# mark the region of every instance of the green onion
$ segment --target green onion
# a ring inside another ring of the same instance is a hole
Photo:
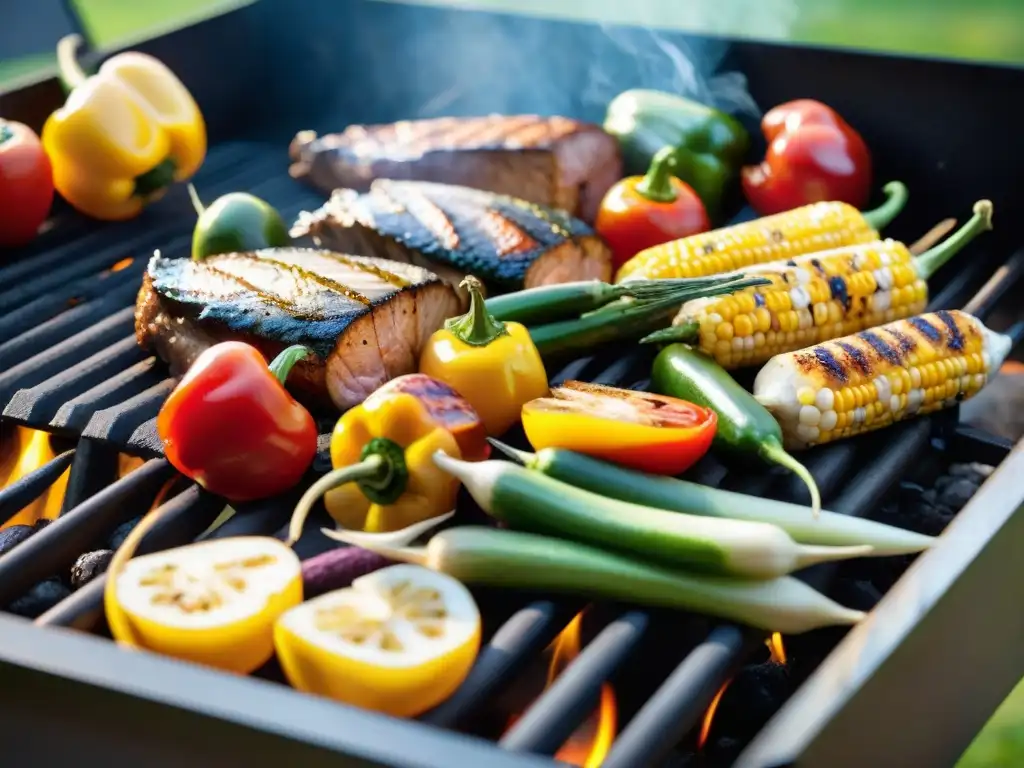
[[[466,584],[574,595],[590,599],[611,600],[698,612],[789,635],[829,626],[854,624],[863,618],[865,613],[843,607],[795,578],[783,577],[762,581],[748,581],[678,572],[577,543],[528,533],[469,526],[449,529],[433,536],[425,547],[394,548],[374,543],[360,544],[390,559],[418,564],[449,575]],[[347,543],[347,532],[323,529],[324,535]]]
[[[761,579],[774,578],[813,564],[855,557],[870,553],[870,546],[825,547],[798,544],[780,527],[764,523],[695,516],[637,505],[593,494],[507,461],[464,462],[437,450],[433,460],[441,468],[458,478],[484,511],[516,529],[562,537],[701,572]]]
[[[871,556],[889,556],[915,553],[928,549],[936,540],[932,537],[872,521],[825,511],[816,519],[809,516],[805,506],[717,489],[678,479],[638,472],[568,450],[548,448],[534,454],[516,450],[492,438],[492,445],[530,468],[552,478],[596,494],[637,504],[694,515],[769,523],[786,531],[795,541],[807,544],[842,546],[864,544],[872,546]]]

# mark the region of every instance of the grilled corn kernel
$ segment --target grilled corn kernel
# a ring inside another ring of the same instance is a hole
[[[776,356],[761,369],[754,383],[754,396],[779,420],[787,449],[798,449],[873,430],[917,414],[926,414],[955,404],[974,396],[1000,366],[1011,348],[1011,339],[986,328],[977,318],[959,311],[941,311],[908,318],[798,351]],[[927,352],[930,362],[910,363],[915,351],[919,360]]]
[[[688,237],[641,251],[623,265],[616,275],[616,283],[627,279],[700,277],[739,269],[805,254],[876,240],[879,235],[867,222],[860,211],[843,202],[819,202],[782,213]]]
[[[896,241],[886,240],[841,248],[749,269],[744,273],[768,278],[772,284],[747,289],[730,295],[697,299],[686,303],[675,318],[674,325],[697,323],[701,329],[699,341],[701,348],[727,369],[763,363],[773,356],[922,312],[927,304],[927,284],[920,277],[908,286],[910,293],[895,290],[894,267],[916,274],[914,259],[905,246]],[[727,350],[716,345],[715,339],[749,338],[759,331],[766,334],[770,329],[782,332],[774,336],[768,335],[765,343],[731,345]],[[743,310],[752,303],[756,308],[751,312]],[[720,324],[728,327],[719,331]]]

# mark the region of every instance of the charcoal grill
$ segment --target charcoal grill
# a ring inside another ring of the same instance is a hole
[[[590,640],[562,675],[524,710],[510,729],[487,726],[489,714],[582,606],[529,595],[483,595],[490,630],[474,670],[456,695],[417,722],[401,722],[297,693],[277,684],[272,668],[249,680],[117,647],[107,639],[100,578],[49,610],[36,624],[0,613],[0,668],[4,757],[14,764],[63,765],[93,754],[109,765],[227,765],[544,766],[595,706],[603,682],[620,691],[619,730],[605,768],[683,765],[705,711],[727,679],[764,656],[759,633],[702,619],[620,606],[589,607]],[[809,464],[830,510],[870,517],[901,478],[931,462],[974,461],[998,466],[932,551],[918,559],[886,594],[842,594],[843,602],[874,611],[853,631],[814,633],[832,653],[797,676],[786,704],[723,764],[760,768],[788,766],[927,766],[951,764],[1024,671],[1021,565],[1024,448],[959,424],[956,409],[809,453]],[[191,88],[208,118],[212,150],[195,183],[205,199],[245,189],[273,203],[289,218],[322,199],[287,176],[286,144],[296,130],[440,114],[526,111],[557,112],[599,121],[603,107],[585,95],[597,60],[609,94],[636,84],[662,88],[596,26],[361,0],[267,0],[137,46],[165,60]],[[0,402],[4,422],[48,431],[69,448],[13,486],[0,490],[0,520],[10,516],[72,468],[60,518],[0,559],[0,605],[7,605],[41,579],[67,566],[121,523],[144,511],[173,472],[161,456],[153,421],[172,384],[163,365],[137,348],[132,337],[132,305],[145,262],[154,249],[173,255],[187,251],[194,212],[180,188],[134,222],[103,227],[58,210],[54,227],[26,252],[7,255],[0,269]],[[822,97],[851,119],[874,149],[879,178],[903,178],[912,190],[910,206],[890,234],[911,240],[946,215],[963,215],[978,195],[995,201],[997,229],[933,280],[933,308],[962,307],[987,317],[1024,272],[1024,250],[1012,223],[1023,202],[1006,164],[1017,142],[1011,111],[1024,80],[1019,69],[664,34],[686,52],[747,73],[751,94],[763,106],[801,96]],[[202,535],[224,504],[195,487],[179,486],[165,502],[172,514],[144,540],[143,552],[181,544]],[[700,480],[749,493],[802,500],[802,489],[783,473],[730,470],[707,458],[693,470]],[[579,359],[555,376],[644,387],[647,352]],[[280,533],[295,497],[245,505],[211,536]],[[39,126],[61,97],[56,81],[46,79],[3,96],[5,116]],[[812,568],[802,576],[822,590],[840,589],[835,566]],[[118,452],[148,459],[141,468],[117,480]],[[643,44],[645,32],[620,29],[616,34]],[[309,555],[324,543],[303,540],[299,553]]]

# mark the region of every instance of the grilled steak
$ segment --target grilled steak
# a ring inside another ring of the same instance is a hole
[[[428,267],[456,286],[466,273],[472,273],[493,288],[509,290],[588,279],[610,280],[611,274],[611,252],[589,226],[561,211],[525,201],[465,187],[424,182],[376,180],[368,193],[337,189],[328,202],[314,213],[302,213],[292,230],[293,237],[309,236],[320,246],[343,252],[378,256]]]
[[[202,351],[217,342],[233,339],[251,343],[270,359],[286,346],[301,343],[311,348],[317,356],[300,362],[289,377],[288,385],[307,401],[332,402],[342,411],[362,401],[370,393],[389,379],[416,371],[422,346],[445,319],[465,310],[455,291],[434,274],[415,266],[308,249],[287,248],[213,256],[201,262],[155,256],[150,261],[136,304],[136,335],[139,343],[170,363],[174,375],[182,375]]]
[[[622,170],[617,141],[598,126],[560,117],[490,115],[482,117],[429,119],[368,126],[351,125],[342,132],[319,137],[309,130],[298,133],[290,145],[291,174],[328,193],[340,187],[365,191],[374,179],[418,180],[460,185],[517,197],[531,202],[561,208],[592,223],[604,194],[621,176]]]

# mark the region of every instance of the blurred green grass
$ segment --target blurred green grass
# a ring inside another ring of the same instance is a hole
[[[498,10],[574,19],[640,24],[698,32],[874,50],[1024,64],[1024,3],[1020,0],[807,0],[759,0],[757,13],[741,12],[752,7],[748,0],[687,0],[685,11],[679,0],[499,0],[397,0]],[[88,35],[98,47],[118,47],[177,28],[245,4],[254,0],[73,0]],[[956,768],[1021,768],[1024,764],[1024,685],[1022,681],[966,752]],[[46,53],[11,61],[0,61],[0,86],[53,65],[54,55]],[[763,24],[766,12],[784,19],[785,23]]]

